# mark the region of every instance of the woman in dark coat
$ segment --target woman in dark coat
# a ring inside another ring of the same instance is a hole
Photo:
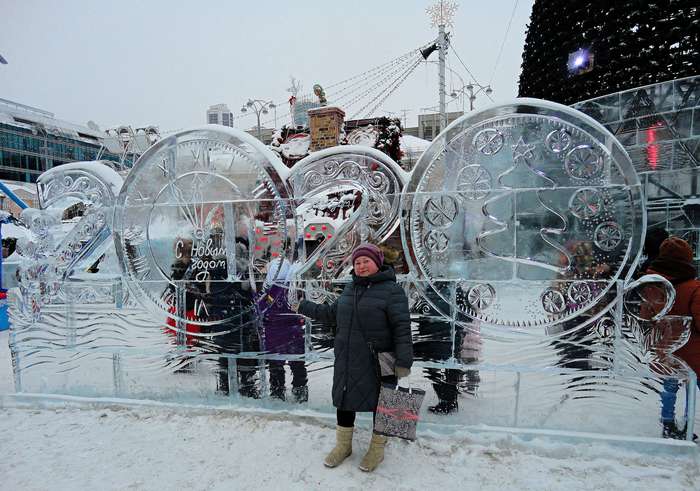
[[[344,461],[352,452],[352,437],[356,412],[375,412],[381,382],[396,383],[397,379],[409,375],[413,358],[408,301],[403,289],[397,284],[394,269],[384,263],[383,253],[376,245],[362,244],[353,251],[352,258],[353,263],[352,282],[347,285],[338,299],[331,305],[322,305],[307,301],[300,302],[298,312],[313,319],[336,326],[334,349],[335,357],[332,396],[337,412],[336,446],[325,459],[324,464],[329,467],[335,467]],[[373,433],[370,446],[360,465],[360,470],[373,471],[383,459],[386,437]]]

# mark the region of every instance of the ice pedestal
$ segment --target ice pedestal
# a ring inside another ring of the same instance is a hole
[[[465,426],[491,427],[643,437],[661,437],[661,399],[666,381],[679,385],[673,407],[678,428],[688,423],[687,431],[692,435],[692,417],[686,421],[686,414],[694,414],[696,387],[695,375],[676,360],[660,363],[644,343],[613,323],[601,330],[596,322],[559,336],[503,335],[499,326],[464,324],[427,313],[418,304],[421,313],[412,315],[416,358],[409,383],[427,392],[420,419],[431,426],[453,431]],[[112,303],[53,305],[44,309],[40,328],[20,316],[13,317],[12,348],[17,392],[161,401],[180,404],[241,405],[275,410],[305,408],[331,414],[332,354],[323,347],[322,326],[306,326],[310,336],[309,349],[302,355],[251,353],[212,353],[196,347],[177,346],[176,340],[165,332],[166,322],[128,304],[117,310]],[[298,401],[293,392],[291,362],[303,362],[306,371],[308,400]],[[285,363],[284,400],[271,384],[271,365]],[[447,412],[433,412],[428,408],[453,401]]]

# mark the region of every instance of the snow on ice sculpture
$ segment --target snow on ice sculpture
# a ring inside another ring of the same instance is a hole
[[[641,248],[646,223],[639,179],[621,145],[595,121],[567,107],[541,101],[523,99],[511,105],[504,105],[459,119],[444,131],[422,156],[412,174],[405,193],[406,220],[402,222],[406,253],[417,281],[426,281],[438,296],[449,303],[449,292],[434,283],[454,282],[458,308],[466,317],[491,324],[519,328],[541,327],[568,321],[594,307],[604,309],[612,297],[606,294],[618,279],[626,282],[633,273]]]

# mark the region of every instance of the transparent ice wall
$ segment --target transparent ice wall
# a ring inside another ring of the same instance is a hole
[[[700,204],[698,200],[700,156],[700,76],[693,76],[636,88],[577,103],[572,106],[592,117],[605,126],[624,146],[642,180],[648,216],[648,229],[663,228],[673,235],[681,237],[688,241],[695,250],[696,265],[700,265],[700,238],[698,231],[700,224]]]
[[[666,379],[692,388],[690,400],[678,390],[676,415],[682,426],[685,405],[694,402],[694,376],[670,353],[687,339],[688,320],[660,317],[672,294],[662,280],[630,285],[644,236],[645,218],[639,179],[618,141],[600,125],[572,109],[543,101],[521,100],[462,118],[440,134],[409,175],[384,154],[364,147],[342,146],[312,154],[289,170],[265,147],[247,134],[213,125],[180,132],[157,143],[143,155],[120,188],[102,200],[88,199],[86,190],[113,176],[93,175],[74,197],[88,203],[86,217],[105,215],[92,226],[67,228],[51,216],[63,203],[50,201],[27,217],[36,237],[22,246],[21,288],[14,294],[11,342],[18,391],[224,404],[234,397],[239,403],[281,408],[300,403],[329,412],[333,356],[332,327],[302,319],[290,309],[300,298],[332,302],[349,277],[348,253],[363,240],[381,244],[410,301],[416,362],[409,382],[429,391],[421,418],[432,425],[486,425],[659,436],[659,397]],[[73,183],[85,165],[42,176],[40,190],[54,182]],[[657,307],[648,312],[643,308],[653,296]]]
[[[628,152],[637,172],[641,173],[697,167],[700,160],[700,76],[694,76],[636,88],[576,103],[572,106],[590,116],[605,126],[620,142]]]

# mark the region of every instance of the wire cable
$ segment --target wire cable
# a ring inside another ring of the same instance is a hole
[[[477,80],[477,79],[462,60],[461,58],[452,45],[450,45],[454,54],[462,65],[472,78],[474,82],[480,85]],[[485,92],[486,96],[494,103],[494,99],[489,94]]]
[[[333,98],[333,104],[337,104],[345,101],[351,96],[355,94],[374,81],[381,77],[381,79],[349,102],[345,103],[346,109],[357,103],[365,97],[384,81],[390,78],[392,74],[401,71],[411,63],[414,57],[419,56],[419,49],[414,49],[406,53],[385,63],[378,65],[355,76],[346,79],[340,82],[332,84],[328,88],[336,87],[355,79],[359,79],[354,83],[342,88],[340,91],[329,94],[329,98]],[[287,114],[281,118],[276,118],[281,121],[291,123],[291,115]],[[264,121],[261,121],[261,125],[266,125],[274,120],[275,118],[270,118]],[[314,93],[310,93],[299,96],[302,99],[310,97]],[[240,118],[251,115],[253,113],[245,113],[237,117]],[[360,78],[368,74],[373,74],[368,77]],[[284,105],[281,103],[276,105],[280,107]]]
[[[518,4],[519,0],[515,0],[514,4],[508,24],[496,59],[491,76],[489,80],[489,86],[492,82],[494,77],[503,52],[504,46],[507,39]]]
[[[392,78],[395,74],[400,73],[404,73],[416,60],[408,60],[408,61],[397,67],[393,70],[385,75],[379,80],[373,84],[363,92],[355,97],[355,98],[347,102],[347,106],[351,106],[357,103],[362,100],[366,97],[376,89]]]
[[[348,95],[358,91],[360,87],[365,86],[380,77],[388,71],[396,68],[399,66],[404,65],[409,61],[411,57],[403,57],[396,60],[397,62],[387,66],[383,71],[378,71],[372,75],[366,77],[354,84],[350,85],[339,91],[330,93],[329,97],[332,97],[335,102],[343,99]]]
[[[387,91],[398,82],[398,84],[402,83],[405,79],[420,63],[420,57],[401,73],[385,88],[378,94],[373,98],[358,111],[355,113],[351,119],[354,119],[378,99]]]
[[[380,108],[383,104],[413,72],[421,62],[418,59],[415,63],[384,97],[369,111],[365,117],[370,117],[376,110]]]

